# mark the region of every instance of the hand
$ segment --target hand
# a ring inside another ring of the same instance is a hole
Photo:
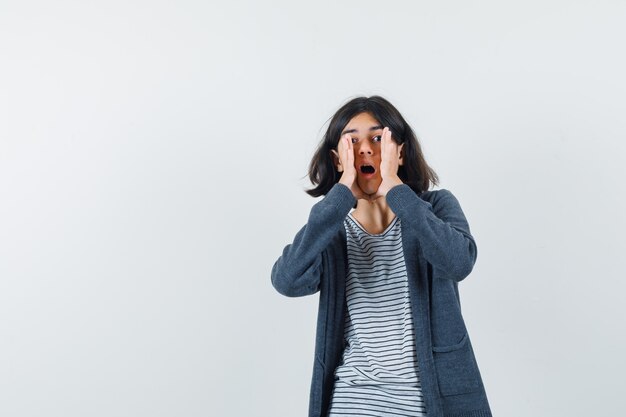
[[[392,138],[391,132],[388,127],[384,127],[381,142],[381,161],[380,168],[382,181],[376,193],[371,198],[372,200],[380,197],[384,197],[390,189],[397,185],[404,184],[397,174],[400,163],[401,150],[404,144],[398,145]]]
[[[340,167],[338,167],[338,172],[343,172],[339,182],[347,186],[352,191],[353,195],[356,199],[363,199],[370,200],[370,196],[364,193],[359,186],[357,182],[357,172],[354,163],[354,153],[353,146],[350,134],[347,134],[340,138],[337,151],[331,150],[335,156],[340,160]]]

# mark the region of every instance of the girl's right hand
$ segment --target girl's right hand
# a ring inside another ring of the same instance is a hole
[[[340,165],[337,169],[343,174],[338,182],[347,186],[352,191],[353,195],[356,199],[364,199],[368,200],[371,198],[361,190],[357,182],[357,172],[354,163],[354,153],[353,146],[350,134],[347,134],[340,138],[337,151],[332,150],[333,154],[339,159]]]

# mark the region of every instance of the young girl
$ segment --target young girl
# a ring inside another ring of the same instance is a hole
[[[414,132],[394,106],[380,96],[354,98],[340,108],[333,117],[310,165],[309,176],[314,187],[306,192],[313,196],[325,196],[312,207],[308,220],[275,263],[271,273],[272,284],[280,294],[293,297],[310,295],[320,291],[314,362],[309,407],[309,417],[375,416],[490,417],[491,413],[484,386],[461,311],[458,283],[471,273],[477,256],[477,247],[458,200],[446,189],[428,190],[431,184],[438,185],[437,175],[426,163]]]

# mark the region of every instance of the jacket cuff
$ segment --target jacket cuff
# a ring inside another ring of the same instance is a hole
[[[418,196],[407,184],[400,184],[391,188],[386,195],[386,200],[392,210],[396,215],[401,216],[405,214],[404,212],[408,209],[406,202],[416,203],[421,208],[427,210],[432,211],[432,205]]]
[[[349,211],[356,203],[356,198],[354,197],[350,188],[343,184],[338,182],[334,185],[326,195],[322,201],[327,204],[333,207],[342,212],[345,211],[349,212]]]

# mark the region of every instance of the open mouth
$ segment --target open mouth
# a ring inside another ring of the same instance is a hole
[[[371,174],[375,173],[375,168],[371,165],[362,165],[360,168],[361,172],[364,174]]]

